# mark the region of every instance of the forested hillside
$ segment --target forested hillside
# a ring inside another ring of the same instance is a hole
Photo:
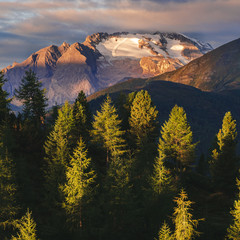
[[[156,107],[147,89],[122,93],[113,101],[109,95],[105,95],[101,104],[95,107],[96,111],[92,111],[84,93],[80,92],[72,106],[67,102],[61,107],[55,105],[50,112],[46,112],[47,100],[35,73],[30,70],[25,73],[20,86],[14,96],[23,102],[23,112],[16,115],[10,111],[8,95],[2,88],[5,82],[4,75],[0,75],[0,213],[0,239],[31,240],[40,239],[44,240],[107,239],[144,239],[149,240],[160,239],[239,239],[240,231],[239,223],[240,219],[239,210],[240,193],[239,174],[239,157],[236,150],[238,141],[237,122],[231,112],[227,110],[221,121],[221,125],[215,133],[215,140],[209,147],[209,154],[200,156],[195,152],[200,142],[196,141],[190,124],[188,112],[182,106],[174,105],[168,113],[167,119],[162,119],[161,108]]]

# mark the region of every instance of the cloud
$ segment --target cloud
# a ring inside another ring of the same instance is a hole
[[[27,43],[31,46],[32,51],[37,50],[36,48],[44,44],[49,45],[54,43],[59,45],[63,40],[72,43],[78,41],[83,41],[86,35],[96,32],[135,31],[174,31],[188,33],[200,33],[204,40],[214,42],[216,46],[222,43],[232,40],[240,35],[240,13],[239,15],[240,4],[240,0],[137,0],[50,0],[14,0],[16,1],[0,2],[0,44],[7,44],[3,47],[11,52],[16,48]],[[9,37],[9,43],[2,40],[5,38],[3,33],[12,34],[13,38]],[[0,55],[6,54],[2,46],[0,47]],[[21,55],[17,48],[15,53]]]

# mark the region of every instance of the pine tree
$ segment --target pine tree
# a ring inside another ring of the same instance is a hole
[[[135,94],[129,95],[128,101],[132,103],[130,112],[129,123],[130,129],[129,144],[131,147],[134,157],[133,169],[132,174],[135,187],[136,194],[138,195],[138,199],[145,199],[147,195],[142,189],[149,189],[149,177],[152,171],[153,162],[156,155],[156,150],[157,142],[156,144],[157,128],[157,118],[158,112],[152,102],[151,97],[147,91],[141,90]],[[145,204],[143,201],[139,203],[140,205]],[[143,206],[138,206],[141,208]]]
[[[34,122],[37,126],[39,126],[44,123],[43,122],[45,117],[45,109],[47,105],[47,99],[45,96],[45,90],[41,90],[42,85],[38,80],[35,73],[30,69],[30,70],[25,72],[25,76],[22,78],[21,83],[19,89],[15,91],[15,96],[20,100],[23,102],[23,110],[24,118]]]
[[[238,199],[234,201],[234,210],[233,208],[230,212],[233,218],[233,223],[229,227],[227,230],[227,235],[226,237],[227,239],[238,240],[240,239],[240,180],[237,179],[238,193]]]
[[[51,133],[50,133],[44,146],[46,155],[46,160],[49,165],[49,166],[57,164],[64,165],[68,164],[67,163],[67,161],[70,151],[70,144],[72,140],[71,131],[72,131],[74,119],[73,118],[73,111],[70,106],[68,102],[65,102],[64,106],[60,109],[58,111],[58,117],[55,123],[54,128]]]
[[[66,167],[68,163],[68,159],[70,154],[71,133],[73,125],[73,111],[70,107],[67,101],[62,108],[58,112],[58,117],[54,126],[54,128],[48,137],[47,141],[46,141],[44,146],[46,155],[45,159],[47,164],[46,169],[45,178],[46,176],[46,187],[52,195],[52,193],[58,191],[58,185],[64,183],[65,179],[65,175]]]
[[[3,155],[5,156],[0,156],[0,225],[4,226],[4,227],[12,222],[14,218],[17,213],[18,209],[16,202],[16,186],[14,178],[14,173],[13,168],[14,168],[12,160],[9,157],[7,152]]]
[[[81,91],[78,95],[78,96],[73,106],[74,125],[73,132],[73,136],[76,140],[74,141],[78,142],[77,141],[81,136],[84,140],[84,141],[88,142],[89,138],[89,134],[91,125],[91,114],[87,100],[85,95],[83,91]]]
[[[159,149],[166,157],[169,162],[173,162],[178,171],[182,172],[183,167],[190,166],[194,160],[194,153],[196,145],[195,143],[192,143],[193,134],[192,133],[191,128],[187,120],[186,114],[183,108],[175,105],[170,113],[169,120],[164,123],[161,129],[161,137],[159,141]]]
[[[45,229],[41,230],[47,235],[50,235],[55,237],[62,232],[58,230],[60,225],[61,226],[65,220],[64,218],[65,214],[61,207],[64,197],[62,191],[60,191],[59,186],[64,184],[66,181],[66,171],[69,161],[69,157],[71,153],[72,139],[71,133],[73,125],[73,111],[69,105],[67,101],[62,108],[58,112],[58,117],[56,121],[53,129],[51,133],[50,133],[44,146],[45,150],[45,174],[44,194],[45,198],[43,204],[43,208],[49,216],[46,221],[47,230]]]
[[[237,135],[236,126],[236,121],[232,117],[231,113],[227,112],[223,118],[222,127],[219,131],[217,135],[217,148],[213,150],[212,154],[212,158],[210,162],[210,168],[213,179],[213,181],[216,185],[222,189],[229,189],[229,191],[232,191],[236,175],[237,160],[236,151],[237,140],[236,139]]]
[[[133,214],[133,205],[135,204],[133,201],[132,185],[130,181],[130,175],[132,164],[132,160],[122,156],[117,158],[111,162],[108,170],[106,178],[104,182],[104,193],[103,197],[104,201],[104,208],[106,212],[106,216],[104,217],[107,226],[106,231],[110,239],[114,237],[118,239],[127,239],[130,234],[132,230],[128,229],[130,224],[135,221]],[[113,235],[111,236],[111,232]]]
[[[159,231],[158,240],[174,240],[174,237],[171,230],[166,222],[164,222],[164,223]]]
[[[4,75],[2,71],[0,71],[0,124],[2,124],[5,119],[6,121],[6,118],[9,113],[9,104],[11,100],[12,99],[7,99],[8,95],[8,93],[7,92],[3,90],[3,86],[7,80],[5,78],[4,80]]]
[[[81,138],[76,148],[73,153],[70,163],[70,165],[67,169],[66,174],[66,184],[61,187],[62,190],[65,196],[65,200],[63,206],[67,213],[69,221],[75,224],[80,228],[84,227],[83,226],[83,211],[84,205],[90,198],[93,191],[93,186],[92,186],[95,181],[96,176],[95,172],[91,168],[91,159],[87,157],[87,152],[85,144]]]
[[[187,193],[183,190],[181,190],[179,197],[178,196],[175,200],[177,207],[175,207],[173,217],[175,218],[173,219],[175,226],[175,231],[174,235],[176,240],[189,240],[193,239],[194,236],[198,236],[199,234],[196,230],[199,220],[196,220],[192,219],[192,214],[189,212],[193,209],[191,209],[192,202],[188,200]]]
[[[160,194],[171,189],[172,178],[170,170],[165,166],[165,161],[166,157],[164,153],[159,149],[158,148],[159,154],[160,155],[156,158],[153,171],[153,175],[152,178],[151,178],[153,191],[157,194]]]
[[[32,218],[32,213],[27,210],[26,214],[19,220],[16,221],[14,225],[16,226],[14,227],[18,229],[18,232],[16,237],[13,236],[11,240],[37,240],[36,229],[36,224]]]
[[[156,133],[157,122],[157,118],[158,112],[153,104],[150,96],[148,92],[144,90],[142,90],[136,94],[134,99],[132,103],[129,121],[130,128],[130,132],[132,136],[135,140],[138,146],[143,146],[146,142],[150,142],[154,141],[154,137]]]
[[[105,150],[107,155],[106,162],[108,166],[110,157],[114,159],[117,157],[122,155],[125,151],[125,142],[123,138],[124,133],[125,132],[120,129],[121,120],[118,119],[118,115],[116,109],[113,105],[111,100],[109,96],[108,95],[104,103],[102,104],[100,113],[98,110],[94,118],[92,134],[93,142],[100,144]]]

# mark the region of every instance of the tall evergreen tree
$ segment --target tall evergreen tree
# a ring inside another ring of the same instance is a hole
[[[55,123],[54,128],[49,135],[47,140],[44,145],[45,151],[45,164],[46,162],[45,171],[45,189],[44,193],[45,195],[45,199],[43,209],[50,215],[47,219],[47,226],[51,230],[42,230],[47,234],[51,234],[55,235],[60,234],[59,227],[65,221],[64,216],[64,212],[61,207],[64,197],[62,193],[58,187],[66,182],[66,172],[67,166],[69,162],[69,157],[71,153],[71,146],[72,138],[71,133],[73,126],[73,111],[68,102],[66,102],[62,108],[58,112],[58,117]]]
[[[238,199],[234,201],[234,210],[233,208],[230,212],[233,218],[233,222],[229,227],[227,230],[227,235],[226,237],[227,239],[238,240],[240,239],[240,180],[237,179],[238,193]]]
[[[78,95],[73,106],[74,125],[73,132],[73,136],[76,140],[74,141],[78,142],[76,141],[81,137],[87,142],[89,139],[89,134],[91,126],[91,114],[87,100],[85,95],[83,91],[81,91]]]
[[[7,226],[12,223],[18,211],[17,203],[16,198],[16,186],[14,172],[14,168],[12,160],[9,157],[7,151],[5,154],[0,156],[0,225],[5,228]],[[0,237],[3,238],[4,232],[3,234],[0,230]]]
[[[214,183],[222,189],[228,188],[231,192],[234,186],[234,183],[236,176],[237,159],[236,152],[237,139],[236,122],[232,117],[231,113],[227,112],[223,118],[222,127],[219,131],[217,135],[217,148],[213,150],[212,154],[212,158],[210,162],[210,168]]]
[[[130,177],[132,162],[132,160],[125,157],[119,157],[110,163],[110,164],[104,184],[104,197],[103,195],[104,203],[104,208],[106,212],[105,220],[106,222],[106,230],[109,234],[109,239],[115,237],[118,239],[129,239],[130,233],[134,231],[133,229],[129,230],[129,225],[135,220],[133,214],[133,198],[132,185],[130,181]]]
[[[186,114],[183,108],[175,105],[170,113],[169,120],[164,123],[161,129],[161,136],[159,142],[159,151],[166,156],[166,161],[173,162],[178,171],[182,172],[183,167],[189,166],[193,163],[194,159],[194,155],[196,143],[192,143],[193,134],[192,133],[191,128],[187,120]]]
[[[152,102],[151,97],[147,91],[141,90],[135,94],[129,95],[129,101],[132,102],[130,113],[129,121],[130,131],[130,140],[129,145],[132,146],[133,151],[135,159],[133,165],[133,171],[132,175],[135,183],[134,183],[136,194],[140,196],[137,198],[142,199],[146,194],[141,190],[149,188],[149,181],[147,180],[152,171],[152,167],[156,152],[156,148],[157,124],[157,118],[158,112]],[[141,193],[143,197],[140,197]]]
[[[58,117],[52,131],[49,135],[47,140],[44,146],[46,155],[45,159],[47,164],[46,169],[45,178],[46,176],[46,187],[52,189],[49,189],[49,193],[52,194],[57,191],[58,193],[58,185],[64,183],[65,179],[65,175],[66,167],[68,163],[68,160],[70,152],[71,132],[73,125],[73,111],[67,101],[62,108],[58,112]]]
[[[174,238],[173,234],[171,230],[166,222],[164,222],[164,223],[159,231],[158,240],[174,240]]]
[[[169,191],[171,187],[171,184],[173,180],[171,174],[170,169],[169,169],[165,166],[165,162],[166,156],[161,150],[162,149],[158,149],[159,155],[156,159],[155,162],[153,171],[153,175],[151,179],[152,183],[153,190],[156,194],[160,194],[166,191]]]
[[[26,214],[19,220],[16,221],[14,225],[16,226],[14,227],[18,229],[18,231],[17,236],[13,236],[11,240],[37,240],[36,228],[36,224],[32,217],[32,213],[27,210]]]
[[[64,207],[68,216],[69,221],[75,225],[75,228],[81,228],[84,226],[83,219],[83,212],[84,206],[90,199],[93,192],[93,184],[96,178],[96,174],[91,168],[91,159],[87,157],[87,152],[85,144],[81,138],[76,148],[73,153],[70,163],[70,165],[67,169],[66,174],[66,184],[61,187],[62,190],[65,196],[63,207]]]
[[[177,207],[175,207],[173,217],[175,218],[173,219],[175,226],[175,231],[174,233],[175,239],[180,240],[189,240],[193,239],[194,236],[198,236],[199,234],[196,229],[196,228],[198,224],[199,220],[196,220],[192,219],[192,214],[190,213],[191,209],[192,202],[188,200],[188,198],[187,193],[183,190],[182,189],[179,195],[175,200]]]
[[[113,105],[110,97],[108,95],[104,103],[102,104],[100,113],[98,110],[94,118],[92,134],[93,142],[100,144],[105,149],[107,157],[106,162],[107,166],[109,163],[109,159],[111,158],[115,159],[117,157],[122,155],[125,151],[125,142],[123,138],[124,133],[125,132],[120,129],[121,120],[118,119],[118,116],[116,108]]]
[[[41,87],[42,85],[38,80],[35,73],[30,69],[30,70],[25,72],[25,76],[22,78],[21,83],[19,89],[15,91],[15,96],[20,100],[23,102],[23,110],[24,118],[34,122],[35,123],[39,126],[44,123],[43,122],[45,117],[45,109],[47,105],[47,99],[45,96],[45,90],[42,90]]]
[[[136,94],[134,99],[132,103],[129,121],[130,128],[130,132],[133,137],[138,145],[142,146],[148,142],[150,142],[154,141],[154,136],[156,135],[157,119],[158,112],[153,104],[150,96],[148,92],[144,90],[142,90]]]

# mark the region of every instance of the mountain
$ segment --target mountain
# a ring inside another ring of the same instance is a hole
[[[127,93],[144,89],[148,91],[152,98],[154,103],[159,111],[159,120],[161,124],[168,119],[168,115],[172,107],[176,104],[183,106],[186,112],[194,133],[195,141],[200,141],[199,148],[200,152],[208,153],[208,148],[211,144],[215,135],[221,126],[221,122],[224,115],[227,111],[231,111],[240,128],[240,110],[239,106],[240,102],[240,38],[209,52],[201,57],[190,62],[186,65],[174,71],[151,78],[144,78],[132,79],[115,85],[97,92],[88,97],[93,109],[101,104],[106,94],[110,94],[113,99],[118,99],[119,94],[124,92]]]
[[[240,89],[240,38],[220,47],[210,52],[199,58],[194,60],[185,66],[175,71],[158,76],[152,79],[152,81],[157,80],[162,80],[181,83],[195,87],[205,91],[221,91],[233,89]]]
[[[165,33],[157,32],[153,34],[144,34],[116,33],[112,34],[102,33],[97,33],[87,37],[83,43],[75,43],[71,45],[64,42],[61,46],[49,46],[38,51],[21,63],[16,63],[4,69],[5,76],[8,81],[5,87],[12,97],[14,93],[14,89],[18,88],[25,71],[31,68],[35,71],[44,88],[46,88],[50,106],[56,103],[61,104],[66,100],[73,101],[81,89],[88,95],[107,87],[130,78],[147,77],[152,77],[181,67],[193,60],[212,50],[211,46],[177,33]]]

